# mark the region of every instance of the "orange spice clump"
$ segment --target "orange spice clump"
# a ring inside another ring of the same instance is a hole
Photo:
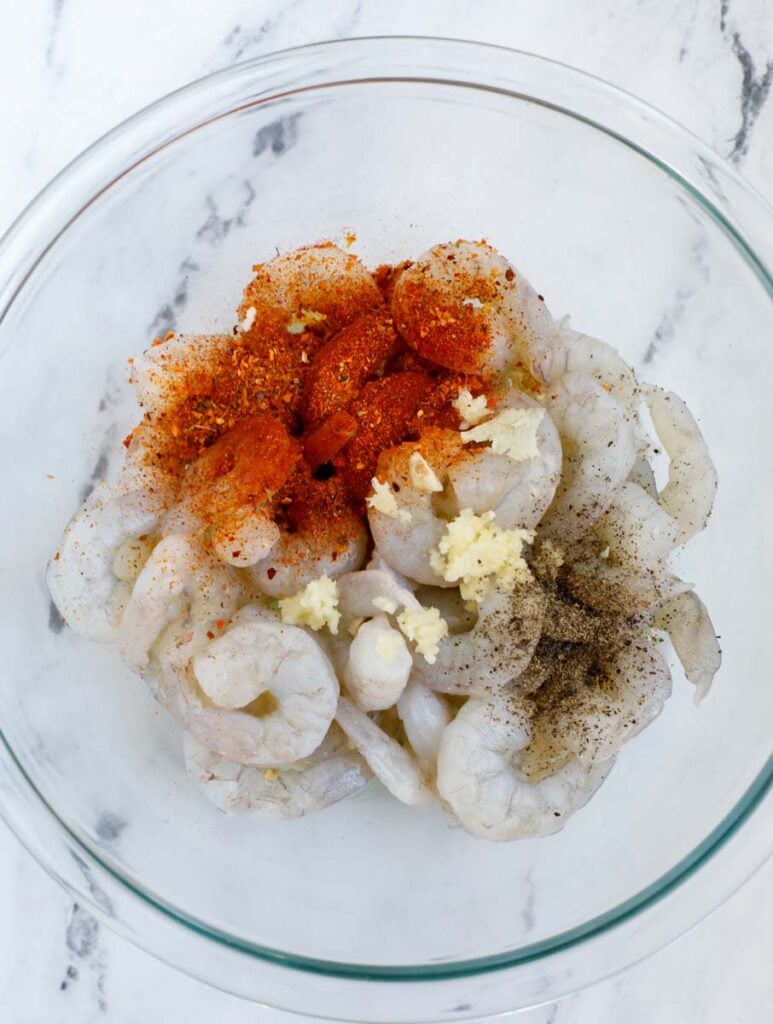
[[[452,404],[463,386],[476,395],[486,392],[486,381],[462,368],[477,363],[473,354],[489,341],[476,310],[457,305],[452,313],[426,298],[411,311],[407,328],[393,321],[384,300],[392,297],[393,285],[409,262],[369,273],[355,256],[329,244],[302,249],[258,266],[239,309],[240,329],[233,335],[200,339],[200,348],[154,348],[152,375],[158,396],[126,443],[180,486],[182,499],[203,521],[228,528],[259,507],[287,531],[304,533],[342,551],[364,519],[364,503],[380,453],[404,441],[434,438],[429,428],[459,431],[459,416]],[[414,339],[432,336],[435,345],[440,331],[443,359],[428,359]],[[404,330],[413,348],[405,347]]]
[[[347,412],[339,410],[335,412],[316,429],[305,434],[303,441],[303,448],[305,457],[312,470],[316,470],[320,466],[331,461],[346,444],[357,434],[358,426],[356,419]]]
[[[349,408],[359,427],[357,435],[334,461],[336,468],[340,470],[353,497],[362,500],[368,492],[378,456],[383,449],[396,444],[410,436],[415,430],[416,417],[435,386],[434,379],[426,374],[415,372],[396,373],[368,383]]]
[[[283,424],[271,415],[247,416],[216,441],[188,469],[183,480],[183,496],[190,498],[191,507],[207,522],[228,521],[246,509],[258,507],[271,502],[290,477],[301,458],[301,446],[297,440],[289,436]]]
[[[345,327],[322,346],[316,355],[306,375],[300,407],[301,414],[306,424],[316,425],[338,410],[344,409],[359,392],[366,381],[382,372],[386,362],[401,346],[387,309],[383,308],[365,313]]]

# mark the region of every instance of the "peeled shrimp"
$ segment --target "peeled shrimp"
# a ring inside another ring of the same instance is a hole
[[[445,587],[451,585],[430,566],[430,554],[437,546],[447,527],[447,521],[437,512],[435,499],[439,491],[416,487],[411,469],[413,456],[418,453],[436,476],[441,487],[448,477],[447,468],[452,458],[462,450],[462,442],[458,432],[433,428],[424,432],[419,442],[407,442],[388,449],[378,457],[376,480],[389,487],[395,506],[393,511],[383,511],[375,501],[369,502],[368,517],[370,529],[381,557],[397,572],[419,583]]]
[[[188,535],[174,534],[161,540],[152,553],[135,583],[121,620],[118,635],[118,646],[123,657],[134,670],[141,672],[147,667],[151,648],[167,625],[179,617],[187,606],[193,606],[197,621],[206,622],[228,618],[235,612],[241,592],[241,585],[235,571],[212,556],[198,540]]]
[[[418,760],[419,764],[425,771],[434,775],[443,732],[451,720],[450,709],[445,699],[414,678],[410,680],[400,696],[397,705],[398,713],[403,725],[408,741]]]
[[[280,540],[280,530],[273,521],[271,504],[274,496],[287,482],[301,457],[300,446],[278,419],[269,415],[253,415],[244,418],[219,438],[187,468],[182,484],[180,502],[165,516],[163,527],[164,533],[201,532],[210,526],[213,549],[222,560],[238,567],[251,566],[268,556]]]
[[[488,448],[468,450],[452,461],[447,473],[455,502],[454,513],[470,507],[476,514],[491,510],[495,512],[497,523],[505,528],[521,527],[531,530],[538,525],[553,498],[561,476],[562,449],[558,431],[540,403],[524,393],[512,388],[503,388],[489,400],[495,413],[510,409],[523,410],[539,417],[536,432],[537,456],[517,460]]]
[[[362,624],[350,645],[343,677],[347,692],[360,707],[367,711],[381,710],[393,706],[402,693],[408,680],[413,662],[412,656],[400,631],[392,627],[386,615],[380,614]]]
[[[60,547],[48,566],[46,580],[51,597],[69,626],[76,632],[91,639],[106,643],[115,641],[117,626],[131,592],[131,572],[122,571],[119,563],[127,561],[120,556],[124,545],[152,532],[158,524],[161,509],[156,499],[143,491],[116,496],[105,483],[98,485],[65,529]],[[142,541],[138,550],[138,566],[149,552],[149,546]]]
[[[332,578],[357,569],[364,561],[367,543],[367,534],[358,517],[353,513],[346,523],[338,522],[332,527],[330,537],[322,540],[318,534],[311,535],[304,533],[282,533],[270,555],[249,569],[250,578],[263,593],[277,598],[301,591],[309,582],[324,575]]]
[[[667,632],[687,678],[695,687],[694,699],[696,704],[700,703],[709,692],[715,675],[721,664],[722,655],[715,629],[705,605],[694,592],[686,592],[675,597],[656,612],[653,625]]]
[[[601,784],[611,768],[611,762],[587,767],[575,758],[537,783],[527,781],[519,766],[521,755],[532,739],[532,727],[525,709],[511,698],[503,696],[485,701],[473,698],[467,701],[444,732],[439,750],[437,788],[467,830],[476,836],[495,841],[504,841],[552,834],[562,828],[569,816],[586,803]]]
[[[673,393],[651,385],[644,385],[644,396],[656,431],[670,459],[668,483],[659,495],[660,504],[674,519],[678,528],[677,544],[681,545],[705,527],[713,506],[718,482],[717,473],[700,429],[683,400]]]
[[[336,721],[352,743],[362,755],[378,779],[401,802],[411,805],[419,805],[429,803],[432,797],[420,770],[407,751],[388,735],[364,712],[343,696],[338,703]]]
[[[413,611],[420,610],[422,606],[409,588],[404,586],[400,578],[385,569],[368,568],[341,576],[338,580],[339,609],[344,619],[354,619],[375,616],[384,611],[381,602],[385,599],[395,604],[395,609],[406,608]]]
[[[677,540],[678,531],[675,521],[657,502],[635,483],[629,481],[622,484],[614,495],[606,512],[594,526],[584,542],[587,557],[569,566],[567,584],[571,592],[590,606],[606,611],[616,611],[628,615],[641,613],[690,588],[668,571],[667,560]]]
[[[521,360],[537,379],[550,380],[557,342],[557,328],[544,302],[522,275],[488,244],[461,240],[432,248],[398,276],[392,296],[391,307],[398,330],[420,355],[450,369],[464,373],[503,374]]]
[[[231,761],[204,747],[188,734],[184,735],[184,756],[187,770],[208,800],[221,810],[233,814],[250,814],[270,820],[288,820],[321,810],[358,792],[370,782],[371,774],[362,757],[349,748],[340,730],[334,724],[320,746],[307,758],[279,769],[253,767]]]
[[[383,306],[383,299],[370,273],[355,255],[330,244],[322,244],[305,247],[280,255],[257,267],[255,276],[246,288],[239,312],[241,330],[245,333],[255,332],[264,336],[273,332],[296,334],[304,333],[307,328],[324,330],[328,335],[336,333],[367,309]]]
[[[614,653],[599,652],[598,659],[600,677],[580,687],[572,694],[563,694],[559,707],[548,706],[538,718],[539,726],[560,748],[571,751],[583,765],[596,765],[614,756],[625,743],[652,722],[660,713],[672,689],[671,673],[661,654],[651,642],[639,639],[623,645]]]
[[[633,429],[622,406],[588,373],[568,372],[554,384],[548,394],[546,406],[560,433],[564,449],[563,474],[556,496],[543,521],[543,530],[546,536],[553,537],[564,543],[579,539],[607,510],[617,490],[629,475],[637,455]]]
[[[590,374],[600,385],[618,401],[630,417],[635,415],[640,402],[641,390],[634,371],[613,346],[597,338],[567,328],[562,326],[560,334],[561,346],[557,364],[561,369],[561,375],[570,372],[578,372]]]
[[[477,621],[469,631],[449,636],[441,641],[435,663],[417,662],[416,676],[432,689],[444,693],[480,696],[496,692],[523,672],[532,656],[541,634],[546,602],[545,594],[535,581],[519,585],[511,592],[495,583],[479,604]]]
[[[233,627],[211,642],[201,627],[179,622],[168,628],[158,645],[154,662],[155,694],[200,744],[230,760],[248,765],[281,766],[310,755],[322,742],[335,714],[339,683],[328,658],[315,638],[303,630],[274,621],[266,611],[255,609],[253,615],[241,610]]]
[[[334,578],[359,568],[365,559],[368,540],[367,531],[360,517],[348,504],[339,479],[319,481],[312,478],[307,466],[302,463],[291,484],[289,500],[284,512],[287,523],[282,526],[279,538],[270,555],[249,569],[248,575],[260,591],[274,597],[282,597],[297,593],[313,580],[323,575]]]

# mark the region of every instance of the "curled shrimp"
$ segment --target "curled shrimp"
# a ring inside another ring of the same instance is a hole
[[[537,526],[552,501],[561,476],[562,449],[558,431],[541,404],[526,394],[513,388],[503,388],[490,397],[490,404],[495,414],[514,409],[536,420],[534,455],[516,460],[489,447],[469,448],[452,460],[448,469],[448,480],[453,492],[453,514],[470,507],[476,514],[494,510],[498,524],[505,528],[519,527],[532,529]]]
[[[537,379],[550,379],[558,334],[557,328],[544,302],[522,275],[487,243],[460,241],[433,247],[398,276],[392,293],[391,308],[398,329],[411,347],[423,357],[457,372],[501,375],[521,361]]]
[[[448,702],[439,694],[434,692],[414,677],[408,683],[397,701],[397,710],[408,740],[421,768],[428,774],[434,776],[443,732],[452,719]]]
[[[573,330],[562,326],[560,358],[556,360],[561,369],[561,374],[578,372],[590,374],[602,387],[618,401],[631,418],[636,414],[640,401],[641,389],[634,370],[622,357],[613,346],[597,338]]]
[[[364,758],[375,775],[398,800],[409,805],[422,805],[431,802],[432,796],[417,765],[406,750],[385,732],[363,711],[346,698],[340,697],[336,714],[336,721],[354,746]]]
[[[696,704],[700,703],[709,692],[714,678],[721,665],[722,654],[711,618],[705,605],[694,592],[686,592],[678,595],[662,606],[655,614],[654,625],[667,632],[687,678],[695,687],[694,699]]]
[[[347,691],[359,707],[367,711],[381,710],[390,707],[397,701],[407,684],[413,663],[413,659],[401,632],[391,625],[386,615],[378,614],[361,625],[349,647],[343,678]]]
[[[358,569],[365,559],[367,544],[367,532],[361,518],[347,503],[341,482],[335,478],[324,481],[314,481],[304,463],[300,468],[289,495],[290,500],[284,511],[285,520],[280,529],[279,537],[270,554],[247,570],[251,579],[261,592],[274,597],[281,597],[296,593],[313,580],[323,575],[333,578]]]
[[[250,607],[239,612],[231,628],[211,642],[203,628],[195,622],[178,621],[166,630],[155,650],[153,682],[158,699],[180,720],[188,732],[204,747],[240,764],[268,767],[285,765],[310,755],[324,739],[335,713],[339,687],[337,678],[328,657],[316,639],[302,629],[277,622],[264,610]]]
[[[383,600],[390,602],[397,608],[406,608],[412,611],[420,610],[422,606],[403,580],[385,568],[371,568],[349,573],[338,578],[339,609],[345,620],[376,616],[384,610]]]
[[[320,746],[304,760],[279,768],[260,768],[231,761],[204,747],[188,734],[184,735],[184,752],[186,768],[207,799],[221,810],[233,814],[248,814],[270,820],[289,820],[322,810],[362,790],[372,777],[362,757],[349,748],[341,731],[334,723]]]
[[[585,603],[601,611],[618,612],[629,616],[642,613],[689,589],[690,585],[678,579],[669,571],[667,561],[679,535],[675,520],[638,485],[629,481],[619,487],[605,513],[594,526],[583,544],[587,555],[569,566],[567,580],[568,590]]]
[[[553,385],[547,396],[546,407],[559,431],[564,449],[562,479],[554,499],[543,521],[543,531],[546,536],[558,538],[564,543],[579,539],[604,514],[619,487],[629,475],[636,457],[636,447],[633,429],[621,404],[588,373],[568,372]]]
[[[479,696],[496,692],[523,672],[532,656],[541,635],[546,605],[545,593],[536,582],[527,582],[509,590],[495,583],[479,604],[476,624],[468,631],[449,636],[441,640],[437,656],[433,664],[418,662],[416,668],[416,676],[432,689],[443,693]]]
[[[165,516],[164,528],[168,532],[191,532],[211,526],[212,546],[221,560],[239,567],[251,566],[267,557],[280,540],[280,531],[273,519],[272,501],[274,496],[287,482],[301,457],[300,446],[288,433],[281,422],[269,415],[246,416],[216,441],[187,469],[182,485],[181,502]]]
[[[488,700],[470,698],[443,733],[438,760],[437,784],[439,793],[450,806],[468,832],[497,842],[552,834],[560,830],[572,814],[586,803],[601,784],[611,768],[611,762],[588,767],[575,758],[538,782],[530,782],[520,767],[521,758],[533,735],[533,729],[525,708],[511,699],[504,696]]]
[[[575,692],[567,694],[565,682],[559,678],[554,681],[559,693],[559,701],[555,700],[549,682],[538,691],[536,698],[540,710],[534,724],[560,748],[572,752],[582,764],[595,765],[612,758],[627,741],[640,732],[658,716],[671,693],[672,683],[669,669],[663,658],[651,642],[639,638],[623,645],[614,652],[598,651],[596,661],[597,671],[589,682],[576,688]]]
[[[452,458],[463,450],[459,432],[438,428],[424,430],[418,442],[407,442],[388,449],[379,455],[376,471],[377,487],[388,488],[391,498],[387,505],[377,496],[368,500],[368,519],[371,532],[381,557],[397,572],[419,583],[444,587],[450,585],[430,565],[430,554],[437,546],[447,527],[447,521],[438,513],[436,499],[447,477],[447,467]],[[421,487],[416,485],[413,466],[418,455],[437,480]]]
[[[116,496],[106,484],[99,484],[66,527],[60,546],[48,566],[46,580],[50,594],[60,613],[74,631],[91,639],[107,643],[115,640],[117,627],[131,592],[131,584],[152,546],[144,539],[157,528],[162,509],[155,498],[146,492],[138,491]],[[136,553],[130,558],[130,548]]]
[[[713,506],[718,482],[717,473],[699,427],[683,400],[673,393],[651,385],[644,385],[644,396],[656,431],[670,459],[668,483],[659,495],[660,504],[673,518],[678,528],[677,544],[681,545],[705,527]]]
[[[196,538],[181,534],[173,534],[161,540],[154,549],[137,578],[121,619],[118,634],[118,644],[120,652],[129,665],[140,673],[147,667],[152,646],[166,627],[191,607],[197,621],[209,623],[227,619],[235,612],[241,593],[241,585],[235,570],[221,563]]]
[[[335,334],[363,312],[383,305],[383,298],[368,270],[355,255],[327,242],[298,249],[278,256],[256,267],[254,279],[247,285],[238,313],[242,332],[250,336],[265,337],[270,335],[322,333]]]

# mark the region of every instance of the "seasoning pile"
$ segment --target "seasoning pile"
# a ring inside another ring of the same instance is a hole
[[[554,832],[597,790],[623,744],[657,716],[671,691],[671,674],[659,648],[666,631],[699,697],[706,693],[721,658],[709,615],[691,587],[672,574],[668,557],[708,521],[717,477],[695,420],[677,395],[642,383],[612,347],[555,321],[525,278],[485,241],[437,245],[417,260],[368,271],[356,256],[329,243],[301,249],[255,267],[231,335],[166,335],[130,364],[130,378],[143,411],[116,481],[99,485],[70,523],[47,571],[50,593],[70,627],[88,637],[113,644],[184,727],[186,766],[209,799],[224,810],[283,820],[322,809],[363,788],[374,774],[398,800],[416,805],[436,800],[472,834],[502,841]],[[659,491],[649,463],[656,444],[670,456],[669,482]]]

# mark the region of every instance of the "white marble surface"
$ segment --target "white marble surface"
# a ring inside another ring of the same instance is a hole
[[[773,199],[773,18],[769,0],[583,0],[420,0],[220,0],[213,2],[135,0],[131,5],[113,0],[5,0],[0,38],[0,229],[4,228],[45,182],[89,142],[136,109],[185,82],[236,61],[287,46],[334,37],[388,33],[434,34],[478,39],[531,50],[586,69],[637,94],[676,117],[736,164],[760,190]],[[211,990],[163,966],[96,924],[44,875],[7,831],[0,829],[0,1020],[9,1024],[115,1024],[277,1021],[288,1019]],[[670,948],[622,975],[550,1007],[519,1016],[530,1024],[650,1024],[761,1024],[773,1020],[773,913],[773,867],[766,868],[718,912]]]

